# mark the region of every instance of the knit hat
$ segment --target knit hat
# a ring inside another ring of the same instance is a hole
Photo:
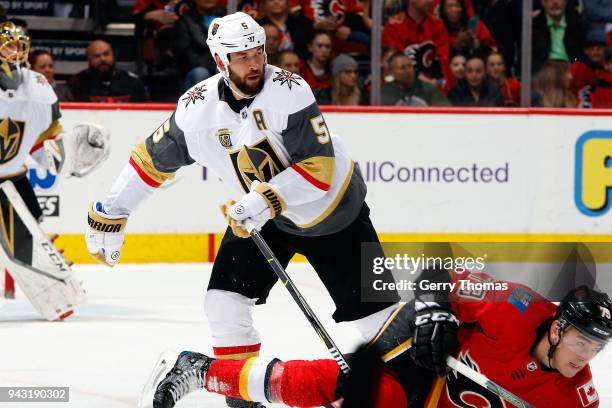
[[[607,45],[608,39],[605,31],[603,27],[599,25],[593,25],[587,32],[585,36],[585,42],[584,42],[586,46],[591,45]]]
[[[347,69],[352,67],[357,68],[358,64],[356,60],[350,56],[346,54],[340,54],[332,61],[331,66],[332,75],[335,76],[339,73]]]

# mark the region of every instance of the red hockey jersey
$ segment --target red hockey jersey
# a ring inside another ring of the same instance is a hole
[[[459,333],[460,349],[458,359],[537,407],[574,408],[586,407],[591,408],[599,407],[599,400],[588,365],[573,378],[565,378],[559,372],[544,369],[531,354],[532,347],[536,341],[536,329],[555,313],[556,305],[544,299],[527,287],[512,283],[505,283],[506,289],[490,291],[457,290],[453,308],[462,323],[476,323],[475,327],[461,328]],[[501,398],[458,373],[451,372],[441,385],[432,388],[429,400],[430,406],[441,408],[473,406],[474,407],[511,408],[511,404],[504,402]],[[465,275],[454,278],[480,283],[484,281],[493,282],[491,278],[475,275]]]

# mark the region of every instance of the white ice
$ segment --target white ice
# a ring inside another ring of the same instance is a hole
[[[83,280],[88,293],[88,303],[77,308],[74,315],[63,322],[44,322],[19,292],[15,301],[6,301],[0,309],[0,386],[70,386],[70,403],[26,403],[25,407],[117,408],[136,407],[140,392],[159,354],[165,350],[192,350],[208,353],[211,349],[208,327],[203,311],[203,298],[211,268],[209,264],[169,265],[122,265],[112,269],[95,266],[82,266],[74,268]],[[266,305],[256,307],[255,321],[262,338],[262,355],[285,359],[329,358],[328,353],[283,286],[277,284],[271,293]],[[290,265],[289,272],[302,293],[342,351],[348,352],[358,343],[359,335],[352,324],[335,324],[331,318],[333,304],[314,272],[305,264]],[[612,365],[608,363],[612,352],[605,350],[592,364],[596,386],[600,394],[601,407],[612,407]],[[180,402],[176,408],[225,407],[222,397],[201,391]],[[1,407],[17,407],[25,404],[1,403]]]

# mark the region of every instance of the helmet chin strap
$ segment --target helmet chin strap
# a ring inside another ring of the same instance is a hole
[[[236,94],[242,98],[245,99],[252,99],[256,97],[257,95],[258,94],[252,95],[246,95],[241,92],[233,86],[231,81],[230,79],[224,76],[224,79],[229,88]]]

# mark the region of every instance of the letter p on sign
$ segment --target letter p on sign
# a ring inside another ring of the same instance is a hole
[[[601,216],[609,210],[612,199],[612,131],[590,131],[581,136],[576,143],[575,174],[575,201],[578,208],[583,214],[590,216]]]

